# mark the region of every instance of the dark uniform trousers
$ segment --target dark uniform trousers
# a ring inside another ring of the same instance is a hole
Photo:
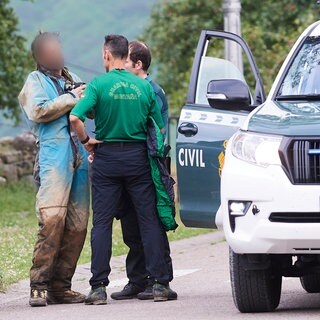
[[[121,201],[122,203],[120,218],[124,243],[128,246],[129,250],[126,260],[126,271],[129,282],[137,285],[143,288],[147,285],[147,279],[151,276],[146,272],[145,261],[145,257],[141,237],[139,225],[136,212],[130,198],[126,192],[125,192]],[[170,254],[170,247],[167,235],[163,227],[162,232],[165,254],[165,259],[169,275],[169,281],[173,281],[173,269],[172,260]]]
[[[105,143],[98,145],[95,151],[95,156],[92,168],[92,184],[93,226],[91,237],[92,255],[92,266],[91,264],[92,277],[89,283],[94,287],[100,285],[108,285],[109,282],[108,277],[110,273],[110,261],[112,249],[112,224],[115,217],[119,211],[120,203],[123,193],[126,192],[130,198],[136,213],[141,236],[145,259],[145,268],[147,273],[151,279],[163,284],[168,284],[170,278],[167,265],[165,258],[165,246],[162,227],[156,212],[156,197],[147,152],[147,148],[145,142],[134,142],[132,143]]]

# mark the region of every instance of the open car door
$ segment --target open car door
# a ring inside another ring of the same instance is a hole
[[[180,115],[176,145],[178,185],[180,204],[180,216],[185,226],[196,227],[215,228],[215,216],[220,204],[220,177],[224,161],[224,152],[227,141],[242,125],[249,112],[266,100],[261,78],[252,54],[247,44],[241,37],[228,32],[204,30],[201,34],[194,59],[189,87],[187,103],[183,108]],[[236,58],[243,61],[243,69],[241,64],[235,62]],[[237,56],[232,53],[237,52]]]

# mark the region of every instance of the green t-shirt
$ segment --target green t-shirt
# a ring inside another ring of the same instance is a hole
[[[146,140],[147,130],[147,120],[149,116],[153,117],[160,128],[164,127],[161,115],[160,109],[157,104],[155,94],[153,89],[149,83],[143,79],[125,70],[118,70],[114,69],[109,72],[92,80],[85,90],[84,95],[70,113],[81,119],[91,110],[94,110],[96,131],[96,139],[107,142],[129,142],[142,141]]]

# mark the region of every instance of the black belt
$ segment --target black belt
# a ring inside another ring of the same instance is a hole
[[[104,142],[97,144],[97,148],[116,148],[127,149],[131,149],[143,146],[147,147],[146,146],[146,141],[138,141],[136,142]]]

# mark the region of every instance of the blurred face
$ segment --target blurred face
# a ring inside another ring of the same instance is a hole
[[[64,65],[64,58],[61,45],[58,39],[51,38],[44,41],[43,41],[38,57],[38,62],[43,66],[49,70],[58,71],[63,69]]]
[[[125,66],[126,70],[127,70],[136,75],[138,75],[140,71],[139,65],[138,63],[134,63],[130,58],[130,50],[129,52],[128,57],[126,61]]]

